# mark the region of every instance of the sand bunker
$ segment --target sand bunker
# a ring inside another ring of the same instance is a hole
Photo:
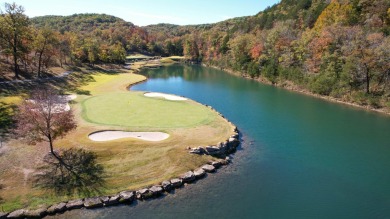
[[[151,97],[162,97],[168,100],[180,101],[187,100],[187,98],[182,97],[174,95],[167,94],[154,92],[147,92],[149,93],[145,93],[144,96]]]
[[[68,111],[71,109],[69,104],[68,103],[68,102],[77,98],[77,95],[62,95],[58,96],[58,103],[53,104],[51,108],[53,113],[59,113]],[[27,100],[34,103],[36,101],[32,100]],[[47,111],[47,108],[46,109]]]
[[[96,141],[100,142],[107,141],[115,140],[125,138],[135,138],[147,141],[161,141],[167,139],[169,136],[169,134],[161,132],[135,132],[115,131],[102,131],[100,132],[96,132],[89,135],[89,137],[92,141]]]

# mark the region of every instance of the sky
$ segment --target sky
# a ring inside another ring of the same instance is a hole
[[[139,26],[145,26],[151,24],[164,23],[168,23],[181,25],[213,23],[236,17],[254,15],[268,7],[278,2],[281,0],[180,0],[93,0],[16,0],[4,1],[0,0],[2,9],[4,9],[4,2],[13,3],[24,6],[26,15],[30,17],[49,15],[71,15],[77,13],[103,13],[116,16]]]

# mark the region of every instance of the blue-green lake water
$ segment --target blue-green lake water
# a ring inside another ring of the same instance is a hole
[[[328,102],[308,96],[288,91],[230,75],[222,71],[200,66],[175,65],[163,68],[144,70],[143,73],[150,78],[147,82],[133,86],[132,90],[163,92],[185,96],[201,103],[210,105],[223,114],[239,128],[243,134],[243,145],[233,157],[233,164],[226,167],[198,182],[160,199],[136,203],[130,206],[119,206],[94,210],[80,210],[68,212],[58,217],[65,218],[390,218],[390,117],[343,105]]]

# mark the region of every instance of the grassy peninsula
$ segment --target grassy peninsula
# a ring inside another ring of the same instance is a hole
[[[1,201],[0,208],[6,211],[22,208],[36,208],[40,206],[77,198],[95,195],[109,195],[127,189],[137,189],[159,183],[164,180],[177,176],[189,170],[194,169],[214,158],[207,156],[196,156],[189,154],[186,148],[212,144],[225,140],[233,131],[233,126],[209,108],[191,100],[181,101],[175,101],[158,98],[145,97],[142,92],[131,92],[127,90],[127,86],[147,80],[144,76],[138,75],[123,69],[122,73],[114,72],[95,72],[90,74],[87,82],[81,83],[74,88],[84,94],[78,94],[76,99],[71,102],[71,106],[76,116],[78,127],[64,138],[55,142],[56,149],[81,148],[97,153],[98,161],[105,169],[105,185],[93,194],[60,195],[34,186],[33,177],[41,163],[43,156],[49,152],[46,143],[40,143],[36,145],[29,145],[20,139],[10,139],[4,143],[0,153],[0,166],[4,167],[0,172],[0,183],[3,188],[0,192]],[[103,142],[94,142],[88,138],[88,134],[103,130],[144,131],[161,131],[171,135],[167,140],[153,142],[127,138]],[[20,103],[22,95],[2,97],[0,101]]]

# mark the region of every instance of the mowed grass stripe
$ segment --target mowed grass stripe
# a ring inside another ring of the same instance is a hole
[[[82,105],[83,109],[83,117],[86,121],[97,124],[114,126],[144,128],[162,128],[166,129],[177,128],[188,128],[211,123],[216,117],[215,113],[206,107],[192,101],[172,101],[160,98],[145,97],[142,92],[131,92],[127,93],[113,93],[92,97],[83,101]]]

